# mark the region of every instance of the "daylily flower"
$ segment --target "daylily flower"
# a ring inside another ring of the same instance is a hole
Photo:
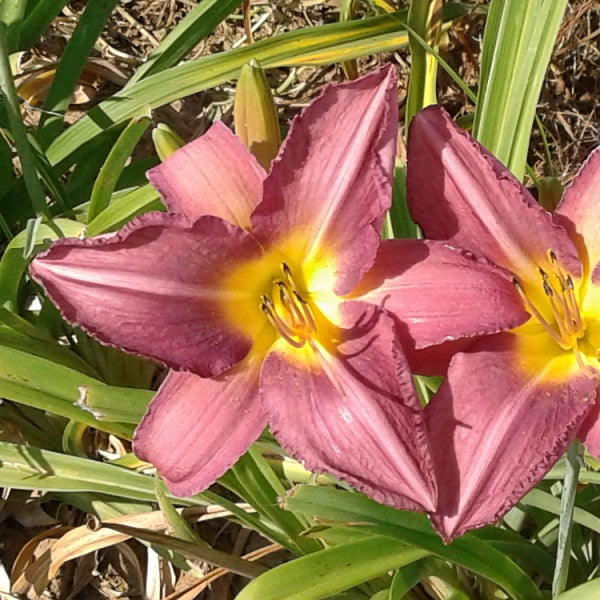
[[[396,132],[396,92],[394,71],[390,67],[355,81],[330,87],[292,123],[289,134],[268,175],[234,135],[218,122],[203,136],[172,154],[164,163],[149,172],[150,181],[159,189],[170,212],[142,215],[114,235],[84,240],[60,240],[33,262],[31,271],[66,317],[106,343],[159,360],[173,369],[158,391],[134,436],[136,455],[155,464],[174,494],[189,495],[205,488],[232,465],[268,424],[283,446],[313,471],[332,473],[378,500],[402,508],[434,510],[436,491],[423,417],[400,339],[416,361],[420,351],[411,344],[416,337],[437,345],[454,331],[464,332],[471,325],[470,312],[482,314],[471,334],[491,333],[520,324],[527,318],[509,278],[498,269],[438,243],[400,240],[381,244],[379,229],[390,203]],[[461,290],[447,290],[447,281],[466,283]],[[487,294],[491,302],[481,307],[481,294]]]
[[[600,426],[595,400],[600,372],[600,151],[594,152],[567,189],[554,215],[544,210],[501,163],[463,131],[438,106],[425,109],[413,120],[408,145],[408,190],[411,213],[429,239],[445,240],[509,271],[524,308],[531,316],[526,323],[503,334],[479,338],[467,351],[456,354],[449,365],[448,376],[426,410],[439,489],[439,504],[432,520],[446,542],[470,529],[496,521],[539,481],[577,436],[594,456],[600,458]]]

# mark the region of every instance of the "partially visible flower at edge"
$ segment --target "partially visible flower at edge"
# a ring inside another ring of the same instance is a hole
[[[524,309],[531,315],[527,322],[511,331],[476,340],[466,352],[457,353],[451,361],[446,380],[425,410],[439,490],[439,505],[432,522],[447,542],[466,531],[498,520],[527,492],[534,487],[575,438],[580,438],[595,457],[600,458],[600,424],[595,400],[600,376],[600,150],[594,152],[568,187],[554,214],[545,211],[499,161],[453,123],[447,112],[435,106],[425,109],[413,121],[409,135],[407,187],[411,213],[429,239],[446,241],[510,271]]]
[[[410,240],[381,243],[379,230],[390,201],[397,126],[395,72],[389,67],[354,81],[330,87],[292,123],[288,136],[268,175],[231,132],[220,123],[149,172],[150,181],[159,189],[170,212],[144,214],[113,235],[83,240],[60,240],[32,262],[31,273],[70,320],[104,342],[161,361],[173,369],[158,391],[134,436],[134,452],[155,465],[173,493],[185,496],[204,489],[232,465],[268,424],[283,446],[315,472],[330,472],[377,500],[405,509],[434,510],[436,489],[422,412],[401,342],[415,361],[421,351],[411,341],[419,337],[422,347],[443,342],[454,331],[464,332],[473,310],[481,316],[472,335],[496,332],[523,322],[526,316],[506,273],[442,244]],[[490,302],[482,307],[478,299],[487,289]]]

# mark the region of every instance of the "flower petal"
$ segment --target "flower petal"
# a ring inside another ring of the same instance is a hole
[[[155,465],[171,492],[179,496],[188,496],[206,489],[233,464],[258,437],[266,425],[266,417],[260,406],[258,395],[258,368],[253,367],[248,359],[234,369],[214,378],[202,378],[190,373],[171,372],[152,401],[146,414],[135,432],[133,448],[138,457]]]
[[[428,376],[445,376],[451,360],[456,353],[466,351],[477,341],[482,338],[461,338],[457,340],[417,350],[408,345],[402,344],[411,370],[416,374]]]
[[[380,305],[396,317],[398,330],[405,348],[418,349],[461,338],[493,333],[513,328],[527,321],[529,314],[524,310],[522,301],[505,271],[464,252],[438,242],[402,239],[385,241],[381,244],[374,264],[350,297]]]
[[[597,225],[600,221],[600,148],[597,148],[588,158],[576,176],[568,187],[555,213],[555,220],[567,229],[578,247],[582,260],[586,266],[589,273],[596,272],[595,281],[600,283],[600,272],[597,268],[600,261],[600,229]]]
[[[546,264],[548,250],[552,249],[565,269],[574,276],[579,276],[581,270],[575,247],[564,229],[553,224],[551,215],[541,208],[527,191],[501,163],[465,132],[458,128],[445,111],[435,105],[425,109],[413,119],[408,143],[408,169],[407,178],[408,200],[413,218],[420,224],[428,238],[446,240],[453,245],[469,250],[513,272],[539,286],[537,266]]]
[[[587,415],[579,431],[577,436],[584,444],[589,453],[597,460],[600,461],[600,403],[597,402],[591,409]]]
[[[351,290],[373,261],[377,247],[382,216],[390,205],[397,125],[396,77],[393,68],[387,68],[353,81],[331,86],[295,119],[278,158],[273,162],[271,172],[265,182],[264,200],[257,207],[252,216],[253,231],[265,246],[278,246],[290,238],[296,240],[295,256],[291,258],[299,263],[306,259],[334,273],[338,293],[345,293]]]
[[[205,215],[217,216],[238,226],[248,228],[250,224],[250,214],[262,197],[262,183],[266,173],[237,137],[221,122],[216,122],[204,135],[187,144],[175,152],[163,163],[148,171],[147,175],[152,184],[162,195],[165,203],[171,212],[182,214],[192,219]]]
[[[378,501],[398,507],[416,510],[431,510],[435,504],[435,490],[422,412],[414,390],[411,375],[394,332],[393,320],[383,311],[370,306],[369,315],[353,315],[354,328],[346,332],[347,340],[329,351],[319,344],[317,353],[307,345],[299,350],[280,340],[266,358],[261,374],[260,393],[272,430],[284,447],[313,471],[332,473]]]
[[[553,360],[548,361],[545,368],[527,377],[521,369],[517,336],[510,334],[500,334],[476,343],[470,352],[456,355],[450,365],[448,377],[425,410],[432,446],[439,491],[438,508],[431,521],[447,543],[466,531],[496,521],[528,491],[537,484],[574,438],[583,419],[594,403],[597,382],[580,371],[574,358],[569,376],[551,383],[548,379],[556,365]]]
[[[191,371],[203,376],[216,374],[234,365],[246,356],[253,341],[230,322],[223,309],[222,279],[240,262],[260,255],[260,250],[252,237],[245,231],[215,217],[205,216],[194,223],[177,214],[149,213],[134,220],[117,234],[90,239],[65,239],[54,243],[50,249],[33,261],[30,271],[35,280],[42,284],[50,297],[62,311],[67,320],[81,327],[105,343],[161,361],[174,368]]]

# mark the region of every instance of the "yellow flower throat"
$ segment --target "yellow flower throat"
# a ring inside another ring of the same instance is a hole
[[[540,293],[528,294],[515,276],[513,283],[524,302],[526,308],[558,346],[563,350],[572,352],[579,366],[586,375],[594,378],[597,374],[596,370],[583,359],[592,358],[593,362],[598,361],[597,349],[595,349],[596,356],[588,357],[588,352],[582,349],[583,345],[589,346],[586,340],[587,323],[581,311],[576,288],[571,276],[562,269],[553,250],[549,250],[547,256],[550,267],[549,272],[538,266],[541,286],[546,301],[543,305],[543,310],[539,310],[531,299],[531,295],[537,298],[540,307]]]

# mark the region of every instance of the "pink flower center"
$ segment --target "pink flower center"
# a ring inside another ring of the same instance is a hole
[[[585,364],[579,343],[585,338],[586,330],[586,323],[582,316],[572,276],[562,269],[553,250],[549,249],[548,254],[549,272],[538,266],[539,273],[544,296],[549,305],[550,311],[546,305],[544,311],[550,318],[546,318],[530,299],[516,277],[513,278],[513,283],[521,296],[527,309],[538,321],[555,342],[564,350],[572,350],[581,369],[592,376],[596,376],[596,371],[590,366]]]
[[[301,348],[311,339],[316,332],[315,320],[310,305],[301,295],[295,282],[291,270],[284,261],[281,266],[284,277],[273,279],[271,295],[265,294],[261,296],[260,308],[281,337],[296,348]]]

